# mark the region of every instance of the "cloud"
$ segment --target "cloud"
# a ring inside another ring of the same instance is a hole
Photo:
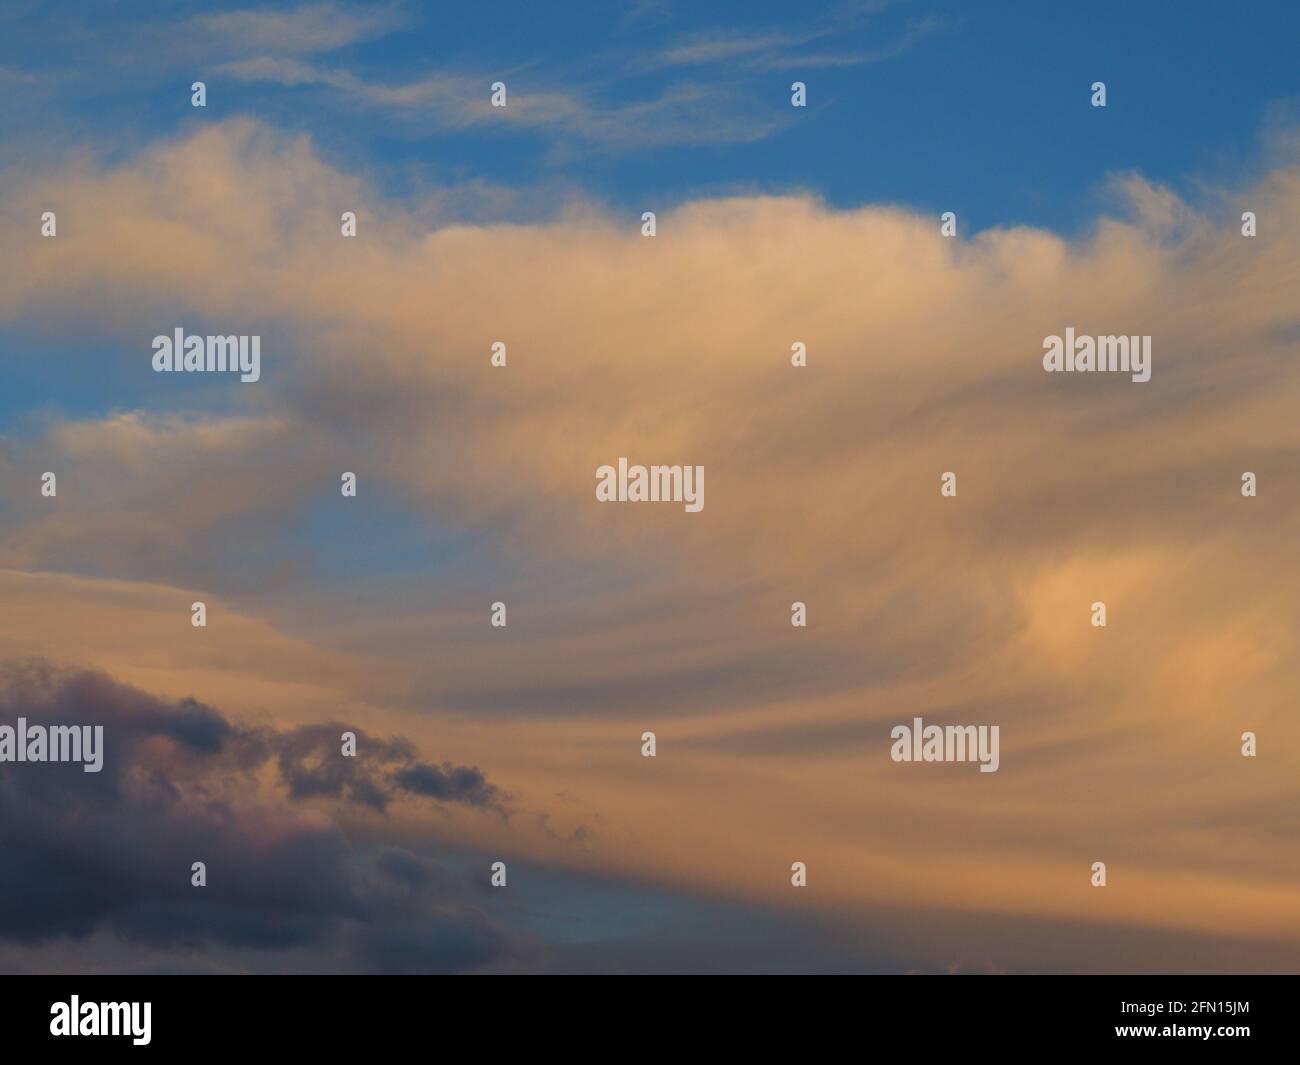
[[[219,72],[245,82],[277,85],[286,88],[319,87],[335,91],[353,105],[379,110],[408,122],[426,123],[441,131],[528,130],[611,149],[638,150],[674,144],[739,143],[763,139],[784,126],[784,119],[758,111],[733,89],[709,84],[676,84],[665,87],[654,97],[600,105],[573,91],[535,85],[526,75],[505,78],[508,102],[503,108],[491,106],[492,86],[500,77],[475,72],[437,71],[408,82],[391,84],[366,79],[347,69],[333,69],[286,57],[255,57],[224,63]]]
[[[756,71],[814,69],[863,65],[897,57],[907,52],[922,40],[936,33],[955,28],[955,22],[943,16],[930,14],[905,20],[901,29],[872,48],[802,51],[807,46],[826,41],[841,41],[851,32],[862,32],[861,23],[888,5],[843,5],[818,21],[803,23],[799,29],[773,28],[761,31],[722,29],[698,31],[683,36],[670,45],[635,62],[637,69],[686,66],[719,65]]]
[[[17,64],[0,66],[0,84],[15,91],[33,86],[64,91],[74,96],[96,78],[129,76],[133,84],[150,86],[173,81],[177,70],[190,72],[184,79],[185,92],[194,73],[204,78],[216,63],[267,56],[298,58],[327,54],[389,34],[405,25],[405,16],[397,4],[383,3],[366,6],[325,2],[274,9],[239,8],[222,11],[209,11],[178,18],[149,11],[150,18],[132,17],[130,3],[96,20],[86,20],[74,4],[53,11],[40,8],[15,13],[14,40],[23,34],[38,35],[50,43],[40,56],[20,55]],[[46,103],[40,114],[44,128],[60,128],[66,121],[76,122],[77,108],[61,114]],[[40,143],[24,137],[24,150],[30,151]],[[23,116],[15,112],[15,130]]]
[[[339,738],[345,726],[332,724],[303,727],[277,738],[274,744],[282,777],[292,798],[316,796],[342,797],[383,811],[400,794],[410,795],[504,811],[503,797],[477,767],[419,762],[414,746],[405,741],[382,741],[354,729],[359,749],[365,752],[364,759],[338,758]]]
[[[13,441],[0,461],[0,481],[15,500],[10,522],[0,537],[0,562],[9,566],[86,571],[115,567],[115,572],[159,580],[198,576],[212,554],[211,536],[233,538],[245,557],[307,502],[303,482],[288,478],[289,470],[310,471],[322,478],[333,472],[311,448],[311,433],[277,416],[146,415],[140,412],[120,412],[95,420],[53,420],[37,437]],[[62,478],[63,507],[40,508],[40,496],[22,489],[48,469]],[[160,518],[153,510],[154,500],[170,498],[169,518]],[[258,511],[262,517],[250,521],[250,511]],[[263,472],[250,477],[250,466]]]
[[[673,17],[672,5],[666,0],[630,0],[622,19],[622,26],[640,29],[669,22]]]
[[[323,954],[319,963],[354,970],[447,971],[473,967],[523,949],[515,939],[466,900],[467,886],[408,852],[351,836],[327,819],[295,812],[296,801],[322,797],[383,808],[399,791],[450,803],[496,806],[500,795],[475,769],[420,763],[411,744],[359,735],[358,756],[349,769],[333,774],[307,761],[327,758],[323,729],[244,728],[192,699],[169,703],[91,671],[61,670],[37,661],[6,664],[0,674],[0,717],[38,723],[101,724],[105,735],[104,768],[88,775],[77,764],[0,764],[0,841],[7,858],[0,876],[0,939],[27,944],[111,930],[128,941],[173,949],[196,944],[274,951],[310,948]],[[402,773],[443,774],[457,784],[432,794],[397,779]],[[272,759],[277,758],[286,801],[258,785]],[[190,886],[191,862],[206,863],[208,887]],[[399,931],[414,924],[423,930],[404,939]],[[342,763],[334,732],[329,753]]]
[[[26,87],[38,84],[40,80],[36,75],[16,69],[10,66],[0,66],[0,85],[10,88],[19,87]]]
[[[754,57],[754,66],[759,69],[776,70],[791,70],[854,66],[882,62],[906,54],[922,41],[936,34],[954,29],[956,22],[942,16],[928,15],[921,18],[907,20],[901,32],[876,47],[851,51],[792,54],[770,53]]]
[[[59,714],[75,722],[102,724],[106,730],[110,764],[102,788],[115,796],[128,788],[132,776],[144,761],[153,780],[170,794],[177,795],[182,784],[200,786],[215,772],[251,775],[274,760],[289,800],[329,797],[383,810],[402,794],[504,811],[504,797],[476,767],[420,762],[416,746],[404,739],[383,740],[345,723],[317,724],[288,729],[235,727],[214,709],[188,697],[171,704],[119,683],[100,672],[58,670],[39,660],[6,664],[2,671],[4,699],[11,716],[26,716],[29,721],[57,723]],[[345,758],[340,752],[344,731],[355,734],[357,755]]]
[[[1076,239],[1021,226],[944,239],[930,214],[884,204],[837,210],[807,195],[747,195],[662,206],[654,240],[640,237],[638,220],[576,199],[538,222],[474,223],[390,199],[323,161],[311,143],[244,121],[220,124],[125,160],[6,175],[5,223],[15,242],[0,268],[0,311],[28,335],[93,329],[115,381],[147,378],[147,339],[180,312],[283,336],[263,349],[265,380],[209,425],[196,393],[163,396],[192,410],[167,423],[144,411],[78,420],[10,447],[13,564],[39,566],[84,553],[40,546],[97,542],[97,580],[142,575],[131,544],[156,543],[179,588],[188,573],[216,581],[245,562],[173,550],[124,526],[118,497],[203,547],[241,517],[292,548],[313,486],[334,496],[338,470],[361,468],[364,490],[399,495],[416,524],[444,531],[460,553],[417,561],[360,607],[352,599],[370,577],[260,598],[232,582],[232,600],[288,648],[283,683],[313,725],[345,716],[309,705],[321,689],[374,715],[398,715],[423,747],[434,737],[521,796],[575,795],[550,830],[518,841],[534,855],[786,906],[789,855],[813,855],[819,909],[842,920],[864,920],[884,903],[1253,939],[1298,938],[1295,784],[1281,757],[1240,758],[1239,734],[1250,728],[1281,752],[1300,740],[1291,705],[1300,680],[1293,611],[1300,488],[1295,298],[1300,165],[1283,151],[1259,181],[1190,198],[1130,175],[1104,190],[1108,211]],[[991,778],[888,761],[889,728],[918,714],[935,723],[1001,724],[1003,768]],[[619,457],[706,465],[705,510],[597,504],[593,471]],[[1153,335],[1152,382],[1044,375],[1042,338],[1063,330]],[[131,664],[121,633],[83,625],[66,581],[44,609],[27,586],[5,640],[74,638]],[[375,784],[388,796],[460,796],[471,814],[479,782],[428,761],[386,765]],[[122,496],[80,487],[45,508],[30,474],[50,454],[74,485],[118,485]],[[249,483],[204,511],[186,484],[208,462]],[[21,224],[49,201],[68,205],[58,241],[42,241]],[[302,780],[367,810],[368,784],[314,777],[306,759]],[[240,625],[251,689],[273,682],[277,668]],[[1123,872],[1124,891],[1090,892],[1085,871],[1098,856]],[[225,684],[237,690],[240,657],[212,633]],[[585,850],[557,850],[594,812],[604,820]],[[658,731],[661,756],[648,766],[635,742],[645,727]],[[337,214],[356,204],[362,235],[342,241]],[[509,628],[489,629],[487,605],[509,602]],[[177,469],[146,477],[150,454],[174,454]],[[1248,208],[1262,219],[1258,238],[1242,238],[1238,218]],[[102,584],[82,582],[89,610],[108,609]],[[506,371],[487,364],[494,339],[510,344]],[[794,599],[809,604],[809,629],[790,628]],[[1087,624],[1095,599],[1111,611],[1106,631]],[[1240,496],[1244,470],[1260,475],[1260,497]],[[939,475],[958,473],[957,498],[939,496]],[[807,343],[809,367],[790,367],[792,342]],[[194,648],[170,647],[169,676]]]
[[[245,53],[308,54],[332,51],[357,42],[389,33],[401,24],[400,13],[395,5],[362,8],[332,3],[315,3],[279,11],[250,9],[205,13],[193,16],[189,21],[187,32],[200,35],[208,43],[220,42],[223,47]]]
[[[659,53],[658,62],[667,65],[689,65],[727,61],[742,57],[752,57],[756,54],[786,51],[827,35],[830,29],[794,33],[779,31],[760,33],[729,31],[710,31],[693,34]]]

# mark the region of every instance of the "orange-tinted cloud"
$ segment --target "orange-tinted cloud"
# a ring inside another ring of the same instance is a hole
[[[183,533],[191,551],[165,551],[167,583],[188,589],[224,581],[202,548],[242,516],[275,536],[280,516],[302,505],[291,471],[335,494],[339,470],[399,497],[425,519],[475,538],[474,567],[420,602],[395,593],[391,609],[362,613],[318,586],[267,599],[232,594],[229,610],[295,644],[284,675],[343,650],[365,666],[331,662],[314,682],[369,720],[407,719],[416,738],[439,737],[536,808],[552,807],[545,832],[520,822],[485,830],[536,857],[864,921],[881,905],[909,905],[1300,942],[1294,772],[1300,456],[1297,422],[1300,166],[1285,158],[1255,185],[1192,205],[1135,177],[1116,182],[1117,212],[1076,241],[1021,227],[945,241],[937,220],[895,207],[839,211],[800,195],[699,201],[660,211],[655,239],[639,236],[639,221],[575,202],[544,224],[473,225],[394,201],[323,162],[308,142],[235,120],[110,167],[87,161],[17,181],[2,220],[19,247],[0,267],[0,312],[39,335],[44,320],[99,331],[121,374],[149,378],[149,338],[178,324],[279,337],[263,349],[263,383],[236,387],[231,418],[130,413],[49,428],[10,447],[4,492],[25,499],[4,540],[10,566],[68,568],[55,547],[84,544],[98,579],[141,575],[129,552],[161,528]],[[598,504],[593,471],[621,457],[706,466],[706,507]],[[889,729],[912,720],[1001,725],[1001,770],[890,762]],[[1043,373],[1041,339],[1064,330],[1153,336],[1152,379]],[[217,625],[201,636],[234,707],[241,683],[267,684]],[[57,459],[69,486],[83,470],[95,494],[68,491],[43,511],[33,478]],[[188,480],[216,468],[230,487],[215,500],[176,505]],[[99,664],[120,635],[78,629],[77,657]],[[64,598],[36,610],[9,642],[64,623]],[[60,210],[57,241],[32,236],[31,217]],[[487,605],[509,602],[509,629],[488,627]],[[809,889],[788,886],[794,859],[810,863]],[[658,758],[638,756],[642,729],[658,732]],[[339,237],[341,211],[358,211],[359,237]],[[1110,887],[1088,886],[1094,860],[1109,863]],[[600,819],[581,847],[553,840]],[[808,603],[808,629],[788,624],[793,600]],[[1239,754],[1244,730],[1259,734],[1259,758]],[[508,343],[508,368],[488,364],[494,340]],[[1259,215],[1259,236],[1240,236],[1241,211]],[[942,472],[957,472],[957,498],[939,496]],[[1242,472],[1259,475],[1258,498],[1240,495]],[[807,344],[809,366],[790,366],[792,342]],[[1095,600],[1109,607],[1105,630],[1088,621]],[[173,466],[149,472],[148,454],[169,454]],[[182,676],[179,649],[156,672]],[[111,653],[130,680],[129,646]],[[178,377],[177,408],[197,403]]]

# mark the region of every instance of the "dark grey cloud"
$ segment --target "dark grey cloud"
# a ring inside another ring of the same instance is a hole
[[[397,772],[393,778],[396,785],[410,792],[443,801],[467,802],[482,805],[495,802],[496,790],[476,767],[456,766],[444,762],[441,767],[428,764],[415,764]]]
[[[358,757],[342,758],[337,725],[284,730],[242,727],[193,698],[169,703],[94,671],[65,670],[39,661],[0,665],[0,722],[103,724],[105,755],[101,773],[85,773],[79,764],[0,762],[0,940],[24,946],[108,934],[145,949],[231,948],[264,951],[309,950],[325,967],[356,971],[455,971],[528,953],[524,945],[472,904],[468,878],[317,816],[302,817],[303,801],[320,798],[382,810],[400,796],[503,810],[501,794],[476,768],[422,762],[410,742],[358,733]],[[196,860],[206,863],[207,887],[191,886],[191,866]],[[262,787],[270,769],[284,788]]]
[[[476,767],[422,762],[414,745],[404,738],[381,738],[344,722],[303,726],[285,730],[243,727],[228,721],[220,712],[192,698],[169,702],[118,682],[98,671],[60,669],[43,660],[0,664],[0,723],[23,716],[32,722],[103,724],[105,733],[104,769],[98,774],[83,774],[79,767],[49,767],[49,772],[28,782],[29,789],[53,788],[56,794],[79,786],[119,797],[127,783],[138,791],[143,785],[174,796],[182,784],[201,788],[253,774],[272,760],[291,800],[326,798],[382,810],[403,795],[492,809],[505,815],[508,797]],[[357,756],[341,756],[343,732],[356,735]]]
[[[307,726],[275,736],[269,742],[276,752],[279,772],[293,799],[321,796],[346,800],[382,811],[401,793],[448,802],[494,809],[504,814],[506,798],[477,767],[456,765],[445,761],[439,765],[420,761],[415,746],[403,739],[381,739],[356,728],[337,723]],[[357,757],[340,758],[341,736],[346,729],[357,737]]]

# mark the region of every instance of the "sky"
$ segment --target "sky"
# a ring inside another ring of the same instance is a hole
[[[676,4],[7,4],[0,4],[0,722],[103,723],[106,765],[0,764],[0,970],[30,972],[1000,972],[1295,971],[1300,960],[1296,553],[1300,521],[1300,85],[1293,6],[988,3]],[[153,338],[174,332],[260,336],[261,378],[153,371]],[[892,760],[892,729],[914,721],[1000,728],[999,769]],[[1151,337],[1151,376],[1043,373],[1043,340],[1066,332]],[[596,471],[619,460],[704,467],[705,505],[600,503]]]

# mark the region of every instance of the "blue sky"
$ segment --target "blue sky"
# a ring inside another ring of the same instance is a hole
[[[635,211],[730,191],[811,189],[838,206],[885,201],[959,212],[968,230],[1021,222],[1069,231],[1095,214],[1094,192],[1108,172],[1134,170],[1163,181],[1224,176],[1257,154],[1261,128],[1294,112],[1300,79],[1293,48],[1300,22],[1293,3],[1259,3],[1240,13],[1206,3],[975,4],[914,0],[899,3],[745,4],[382,5],[314,8],[313,33],[283,33],[273,46],[220,18],[240,5],[207,5],[197,20],[190,5],[26,4],[8,13],[0,60],[14,103],[6,117],[20,129],[16,151],[44,151],[63,138],[94,141],[110,154],[199,123],[246,113],[314,136],[332,163],[399,193],[471,181],[527,191],[510,210],[543,214],[575,191]],[[516,106],[543,93],[582,110],[509,127],[486,119],[463,127],[440,108],[438,89],[401,97],[430,78],[447,78],[470,97],[486,97],[491,81],[505,80]],[[206,113],[188,107],[188,84],[199,77],[210,86]],[[788,105],[792,80],[808,84],[809,107],[797,112]],[[1110,103],[1103,112],[1088,105],[1092,81],[1106,81]],[[249,65],[271,55],[283,61],[274,74]]]
[[[620,5],[224,4],[38,4],[1,7],[2,161],[17,166],[88,151],[108,160],[128,160],[151,143],[242,114],[305,135],[339,172],[359,175],[385,196],[413,202],[442,189],[440,223],[461,216],[478,220],[549,218],[575,199],[593,199],[634,218],[690,199],[736,193],[810,191],[839,207],[885,202],[959,215],[961,232],[1024,223],[1070,233],[1092,224],[1108,175],[1134,170],[1195,197],[1195,182],[1233,181],[1260,164],[1262,133],[1298,113],[1300,66],[1294,60],[1295,5],[1258,4],[1248,17],[1214,17],[1212,4],[878,2],[690,4],[648,0]],[[0,351],[11,354],[0,402],[0,427],[20,432],[53,417],[91,417],[132,408],[232,412],[248,398],[227,381],[175,382],[143,378],[100,337],[22,318],[0,327]],[[367,566],[371,574],[428,558],[432,545],[402,518],[402,503],[373,481],[370,542],[388,541]],[[301,529],[319,567],[351,568],[353,535],[323,503]],[[499,112],[464,116],[498,78],[506,82],[514,115],[540,97],[552,101],[536,119],[507,124]],[[197,78],[208,85],[208,108],[190,107],[188,86]],[[1109,99],[1104,111],[1089,104],[1092,81],[1106,81]],[[807,84],[809,107],[790,107],[790,84]],[[277,362],[268,361],[267,388],[277,387]],[[432,557],[453,557],[453,544],[441,544]]]
[[[9,91],[2,159],[11,164],[88,149],[110,159],[127,159],[151,142],[241,114],[309,134],[330,164],[401,200],[448,188],[447,212],[481,219],[547,217],[575,198],[593,198],[634,217],[698,196],[811,190],[838,207],[891,201],[932,211],[956,210],[964,235],[982,227],[1026,223],[1068,232],[1091,223],[1108,174],[1132,170],[1179,187],[1188,177],[1230,180],[1258,154],[1262,130],[1294,113],[1300,90],[1292,4],[1257,5],[1249,18],[1188,17],[1199,4],[870,2],[697,4],[664,1],[626,4],[372,5],[245,5],[37,4],[4,8],[0,75]],[[94,338],[42,321],[35,339],[25,323],[0,328],[0,350],[12,353],[0,402],[0,426],[19,431],[52,416],[82,417],[177,405],[176,384],[140,375]],[[449,543],[435,550],[373,481],[371,521],[368,573],[455,555]],[[538,95],[565,101],[555,114],[516,127],[488,117],[463,122],[438,100],[459,94],[480,102],[500,78],[517,110]],[[339,526],[335,508],[323,502],[302,529],[317,566],[329,572],[353,567],[355,530]],[[209,413],[228,411],[246,398],[229,381],[185,381],[184,404]],[[197,78],[208,85],[208,108],[191,108],[188,85]],[[790,84],[798,79],[808,86],[808,108],[790,107]],[[1107,109],[1089,106],[1092,81],[1108,84]],[[267,387],[276,387],[276,362],[269,361]]]
[[[803,4],[689,4],[649,0],[628,4],[494,5],[259,5],[252,26],[245,5],[128,4],[0,4],[1,163],[19,165],[86,151],[124,160],[155,141],[241,114],[308,134],[331,165],[369,180],[383,195],[413,200],[443,189],[442,219],[548,218],[574,199],[591,198],[634,216],[692,199],[733,193],[811,191],[839,207],[885,202],[959,214],[961,233],[1023,223],[1071,234],[1092,224],[1108,175],[1133,171],[1194,197],[1201,182],[1231,184],[1262,167],[1262,135],[1300,115],[1300,67],[1293,54],[1300,23],[1294,3],[1259,3],[1247,14],[1219,17],[1209,3],[971,4],[924,0]],[[94,338],[45,335],[40,343],[52,363],[81,366],[73,378],[28,361],[23,327],[0,330],[0,349],[18,354],[0,400],[0,424],[55,411],[78,415],[142,405],[166,387],[115,374],[112,361],[96,356]],[[496,79],[504,80],[517,110],[541,93],[576,111],[513,125],[487,118],[462,123],[437,101],[457,92],[482,103]],[[203,383],[197,396],[206,410],[226,406],[231,388]],[[189,106],[189,84],[198,78],[208,85],[208,108]],[[1109,100],[1104,111],[1088,104],[1093,80],[1106,81]],[[809,86],[805,111],[788,106],[794,79]],[[274,61],[292,68],[269,73],[255,65]]]

